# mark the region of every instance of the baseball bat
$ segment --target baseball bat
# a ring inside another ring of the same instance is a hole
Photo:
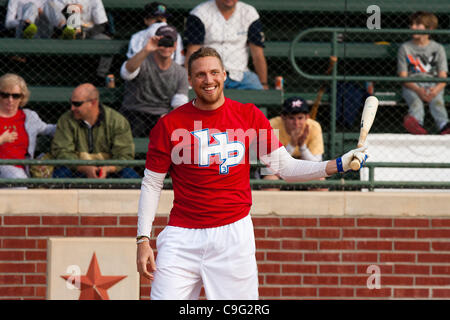
[[[311,119],[315,119],[317,115],[318,110],[322,97],[325,92],[327,85],[326,84],[322,84],[319,90],[317,95],[310,112],[310,117]],[[331,74],[335,64],[337,61],[337,57],[335,56],[330,56],[328,69],[327,70],[326,75],[330,75]]]
[[[377,111],[379,100],[374,96],[369,96],[365,101],[364,108],[362,114],[360,126],[360,134],[357,146],[359,148],[364,146],[367,136],[370,130],[374,120]],[[359,159],[355,158],[350,162],[350,169],[357,171],[360,167],[360,163]]]

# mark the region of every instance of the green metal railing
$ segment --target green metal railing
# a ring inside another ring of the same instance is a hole
[[[450,82],[450,78],[443,79],[441,78],[429,78],[407,77],[403,78],[395,76],[369,76],[347,75],[339,75],[338,72],[339,57],[345,58],[345,48],[344,55],[339,54],[338,47],[339,43],[338,38],[339,33],[354,34],[402,34],[419,34],[450,35],[450,30],[421,30],[399,29],[376,29],[372,30],[365,28],[311,28],[303,31],[298,34],[291,43],[289,51],[289,59],[293,68],[301,76],[310,80],[320,80],[331,81],[331,97],[329,146],[330,146],[328,154],[330,159],[337,156],[335,150],[336,146],[335,142],[336,132],[337,87],[337,81],[379,81],[402,82]],[[315,75],[309,74],[301,70],[297,63],[295,58],[296,46],[299,41],[312,33],[330,33],[331,37],[331,49],[330,56],[334,56],[338,57],[337,61],[334,65],[333,70],[331,75]]]
[[[450,163],[406,163],[384,162],[370,162],[365,164],[369,171],[369,176],[368,181],[343,179],[343,175],[337,174],[327,180],[320,180],[314,181],[289,183],[282,180],[275,181],[271,180],[255,179],[250,180],[251,186],[257,188],[274,186],[281,187],[324,188],[329,188],[332,190],[343,190],[365,188],[372,191],[376,188],[431,189],[450,189],[450,182],[443,182],[423,181],[417,182],[413,181],[409,182],[401,181],[375,181],[375,177],[374,172],[375,168],[450,168]],[[89,188],[96,187],[110,187],[139,188],[142,179],[133,179],[115,178],[101,179],[79,178],[38,178],[16,179],[3,179],[0,179],[0,187],[5,186],[11,187],[30,186],[45,186],[49,188],[69,187],[77,187],[81,186]],[[32,160],[0,159],[0,165],[49,165],[54,166],[63,165],[67,166],[88,165],[107,165],[130,166],[145,166],[145,160]],[[167,188],[172,186],[172,179],[164,179],[164,184]],[[252,164],[252,167],[264,167],[262,163]]]

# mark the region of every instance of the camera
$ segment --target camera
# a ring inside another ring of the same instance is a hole
[[[172,38],[168,37],[165,37],[161,38],[158,42],[158,46],[167,47],[173,47],[174,45],[174,40]]]

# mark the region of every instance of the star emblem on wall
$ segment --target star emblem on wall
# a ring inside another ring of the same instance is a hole
[[[81,292],[78,300],[109,300],[107,290],[128,276],[106,276],[102,275],[100,269],[95,252],[94,252],[90,262],[88,270],[86,275],[79,276],[79,289]],[[71,281],[71,284],[74,285],[76,281],[72,275],[60,276],[67,281]]]

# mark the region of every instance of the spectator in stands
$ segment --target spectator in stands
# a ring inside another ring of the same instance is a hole
[[[84,39],[107,40],[111,40],[113,33],[112,28],[108,21],[108,17],[101,0],[48,0],[49,4],[52,8],[49,12],[49,19],[53,27],[56,28],[55,37],[60,37],[64,39]],[[112,56],[102,56],[96,71],[96,77],[93,82],[99,86],[104,86],[106,82],[106,77],[110,71],[113,59]]]
[[[49,11],[48,0],[9,0],[7,10],[5,22],[5,26],[7,29],[11,29],[15,28],[16,32],[16,38],[26,38],[30,39],[35,37],[42,38],[49,38],[52,33],[52,28],[47,17]]]
[[[286,99],[283,104],[281,115],[269,120],[272,127],[278,134],[279,141],[284,145],[286,149],[294,158],[299,159],[313,161],[322,161],[322,157],[324,152],[324,148],[321,125],[316,121],[310,118],[309,113],[310,112],[308,104],[303,98],[297,96]],[[272,175],[265,175],[262,179],[273,180],[279,180],[279,177]]]
[[[0,77],[0,159],[24,159],[29,158],[33,160],[37,141],[38,134],[54,135],[56,125],[43,122],[35,111],[23,107],[27,104],[30,94],[26,84],[23,78],[15,74],[6,74]],[[27,178],[29,174],[28,168],[20,165],[4,165],[0,167],[0,178]]]
[[[127,58],[131,58],[142,49],[150,38],[155,35],[157,29],[162,26],[167,24],[167,19],[170,15],[165,5],[161,3],[157,2],[153,2],[148,4],[144,8],[144,22],[147,28],[136,33],[132,35],[129,45],[127,54]],[[182,38],[178,32],[177,40],[177,44],[176,49],[172,57],[173,60],[180,65],[184,65],[184,56]]]
[[[160,27],[156,32],[155,36],[151,37],[147,42],[144,48],[131,58],[124,63],[121,68],[121,77],[126,80],[124,98],[121,111],[128,119],[132,125],[133,135],[136,137],[148,137],[150,130],[160,117],[166,114],[173,109],[188,102],[188,94],[189,86],[187,74],[185,68],[173,62],[172,55],[177,46],[177,30],[172,26],[166,25]]]
[[[408,113],[404,118],[403,124],[407,131],[413,134],[428,134],[427,130],[423,128],[424,118],[424,103],[428,103],[436,125],[439,129],[441,134],[450,134],[450,126],[444,100],[445,82],[438,83],[434,82],[404,82],[402,89],[402,94],[409,107]],[[412,39],[402,44],[398,52],[398,75],[401,77],[421,77],[428,78],[433,77],[446,78],[448,70],[447,59],[445,50],[443,46],[430,38],[430,34],[413,34]],[[426,12],[415,12],[410,19],[410,29],[415,30],[433,30],[437,28],[438,24],[438,19],[434,14]]]
[[[75,88],[71,97],[71,109],[62,115],[58,121],[55,135],[51,147],[52,156],[57,159],[107,160],[107,159],[128,160],[134,159],[134,144],[129,123],[122,115],[113,109],[101,104],[99,100],[99,93],[96,87],[89,83],[84,83]],[[139,178],[138,174],[131,168],[125,168],[117,166],[99,166],[89,165],[87,166],[77,166],[75,172],[65,166],[55,168],[53,176],[59,178],[68,178],[79,176],[90,178],[105,178],[109,176],[125,178]]]
[[[187,19],[185,32],[186,52],[185,65],[191,54],[203,46],[211,47],[217,50],[222,57],[227,74],[227,78],[225,82],[225,88],[238,89],[268,89],[267,78],[267,65],[263,50],[264,46],[264,35],[259,15],[255,8],[245,3],[235,0],[210,0],[196,6],[190,13]],[[256,74],[248,69],[248,48],[250,51]]]

